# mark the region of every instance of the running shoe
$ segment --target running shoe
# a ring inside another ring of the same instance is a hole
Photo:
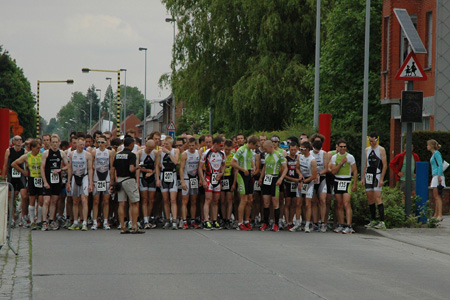
[[[83,224],[81,230],[82,231],[87,231],[88,229],[88,228],[86,224]]]
[[[68,230],[78,230],[80,229],[80,225],[76,223],[73,223],[69,228],[68,226]]]
[[[377,225],[380,224],[376,221],[371,220],[369,224],[365,225],[365,228],[377,228]]]
[[[48,231],[48,226],[47,222],[43,222],[43,224],[41,230],[44,231]]]
[[[293,224],[289,224],[286,226],[286,230],[290,231],[290,229],[291,229],[295,226]]]
[[[165,229],[169,229],[170,225],[170,223],[169,222],[165,222],[164,226],[161,228]]]
[[[342,232],[344,234],[352,234],[353,232],[352,228],[349,226],[345,228]]]
[[[91,226],[91,230],[97,230],[97,226],[98,228],[97,224],[94,224]]]
[[[377,229],[385,230],[387,229],[384,221],[382,221],[378,223],[375,227]]]
[[[276,224],[274,224],[272,230],[272,231],[277,232],[280,230],[279,226]]]
[[[111,229],[109,225],[106,223],[103,224],[103,229],[106,230],[110,230]]]
[[[248,229],[248,231],[252,231],[253,229],[250,224],[251,223],[244,223],[244,224]]]
[[[52,221],[50,225],[50,229],[54,231],[59,230],[59,226],[57,222],[53,221]]]
[[[305,230],[304,228],[305,233],[310,233],[311,232],[310,227],[311,226],[305,226]]]
[[[334,229],[335,234],[336,233],[341,233],[344,229],[344,228],[340,223],[336,229]]]
[[[179,221],[178,227],[179,229],[183,229],[184,223],[184,222],[181,218]]]
[[[185,230],[189,229],[189,227],[186,221],[184,221],[183,224],[182,229]]]
[[[218,230],[222,229],[222,228],[218,222],[219,221],[215,221],[214,223],[213,221],[212,228],[213,229]]]
[[[172,225],[172,230],[178,230],[178,227],[176,222],[173,222]]]
[[[148,223],[144,223],[144,229],[151,229],[151,225],[147,222]]]
[[[327,230],[327,224],[323,223],[321,225],[320,232],[325,233]]]
[[[268,225],[266,223],[262,223],[264,224],[259,228],[260,231],[264,231],[268,230]]]
[[[210,221],[205,221],[203,224],[203,229],[206,230],[212,230],[213,226],[212,228],[212,225]]]
[[[236,230],[241,231],[249,231],[249,230],[243,223],[239,225],[238,226],[236,229]]]
[[[191,228],[195,229],[199,229],[200,227],[194,219],[191,223]]]
[[[288,230],[291,232],[301,231],[301,224],[296,224],[291,228]]]
[[[320,228],[318,224],[313,224],[313,232],[320,232]]]

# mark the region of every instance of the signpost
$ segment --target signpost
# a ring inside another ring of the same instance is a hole
[[[169,137],[170,135],[174,140],[175,138],[175,133],[176,129],[175,124],[173,121],[171,121],[168,126],[167,128],[168,132]]]

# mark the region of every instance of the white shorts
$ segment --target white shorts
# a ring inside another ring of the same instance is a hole
[[[96,196],[101,194],[99,193],[103,193],[105,195],[109,195],[110,193],[110,189],[109,191],[110,185],[110,183],[106,181],[100,182],[102,181],[94,181],[94,188],[93,195]]]
[[[75,177],[72,178],[71,187],[71,196],[76,198],[82,196],[82,195],[87,196],[89,195],[89,182],[88,175],[85,175],[82,180],[82,185],[80,186],[77,185],[75,181]]]
[[[319,184],[315,184],[315,190],[316,194],[327,193],[327,189],[326,180],[324,179],[319,179],[321,180]]]
[[[312,181],[310,182],[305,184],[305,183],[302,184],[301,193],[303,197],[303,195],[307,198],[312,198],[314,193],[314,181]]]
[[[442,181],[442,183],[441,181],[442,186],[446,187],[445,182],[445,176],[442,176],[434,175],[432,178],[431,182],[430,187],[437,187],[439,185],[438,178],[439,177],[441,177]]]
[[[160,188],[161,192],[178,192],[178,183],[177,176],[176,172],[161,172],[160,179],[161,183],[161,187]],[[165,173],[169,173],[173,174],[169,176],[167,174],[163,174]],[[166,178],[163,177],[166,176]]]
[[[192,178],[190,179],[184,179],[184,182],[187,188],[186,190],[182,189],[181,191],[183,196],[192,195],[198,195],[198,192],[199,182],[198,178]],[[181,187],[181,184],[180,185]]]

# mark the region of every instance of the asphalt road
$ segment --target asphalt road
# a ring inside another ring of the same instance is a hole
[[[107,231],[70,232],[65,230],[54,232],[35,231],[32,235],[33,300],[50,299],[159,299],[284,299],[448,299],[450,294],[450,256],[381,237],[361,234],[347,235],[328,233],[253,232],[188,230],[168,231],[157,229],[142,235],[120,235],[117,230]]]

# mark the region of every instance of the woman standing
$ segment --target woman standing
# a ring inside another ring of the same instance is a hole
[[[438,150],[442,147],[436,140],[432,139],[427,141],[427,150],[432,152],[432,156],[430,160],[431,165],[432,169],[432,176],[431,185],[430,185],[433,189],[433,196],[435,203],[435,212],[433,218],[436,218],[441,221],[442,219],[442,200],[441,196],[442,190],[445,186],[445,178],[443,174],[443,159],[441,154]]]

